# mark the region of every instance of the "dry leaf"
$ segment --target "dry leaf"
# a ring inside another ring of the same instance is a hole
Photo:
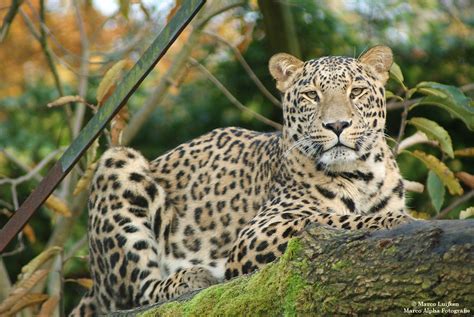
[[[121,60],[115,64],[107,71],[99,85],[96,93],[96,97],[100,106],[101,106],[110,95],[113,91],[122,71],[126,65],[126,60]]]
[[[88,189],[89,185],[90,184],[94,174],[97,163],[93,163],[88,166],[88,167],[86,171],[83,176],[79,179],[73,192],[73,196],[77,195],[81,192],[86,189]]]
[[[243,29],[243,33],[242,40],[237,44],[236,48],[242,53],[246,51],[248,47],[251,43],[253,39],[253,32],[255,25],[255,23],[247,23],[243,21],[244,24]]]
[[[111,144],[114,146],[121,145],[121,139],[122,133],[125,128],[129,118],[129,115],[127,106],[125,105],[114,118],[111,123]]]
[[[70,282],[76,283],[88,289],[90,289],[93,287],[93,283],[92,279],[88,278],[80,278],[76,279],[68,279],[65,281]]]
[[[28,277],[21,280],[14,286],[14,289],[24,289],[27,291],[34,287],[37,283],[47,276],[49,270],[45,269],[41,269],[36,271]],[[14,290],[13,293],[15,292]]]
[[[58,246],[52,246],[54,247],[50,247],[42,252],[21,269],[21,273],[18,278],[19,279],[26,279],[30,277],[40,266],[52,257],[54,256],[62,250],[62,248]]]
[[[473,157],[474,155],[474,147],[470,147],[472,148],[467,148],[461,149],[454,151],[454,155],[457,157]]]
[[[434,156],[421,151],[415,150],[414,152],[410,152],[406,151],[408,153],[422,161],[426,166],[436,174],[447,188],[451,195],[462,195],[464,191],[459,182],[455,177],[452,171],[441,161]]]
[[[45,202],[45,205],[50,209],[56,213],[57,213],[65,217],[71,217],[72,213],[71,211],[65,202],[56,196],[51,194]]]
[[[172,8],[168,14],[166,19],[166,23],[169,23],[170,21],[176,13],[180,7],[182,2],[182,0],[176,0],[175,3],[174,7]]]
[[[48,297],[49,296],[45,294],[35,293],[30,293],[32,294],[27,294],[20,298],[10,309],[7,313],[7,315],[12,315],[26,307],[41,303],[45,301]]]
[[[48,317],[53,315],[53,312],[57,305],[59,301],[59,300],[58,296],[50,296],[49,299],[42,304],[41,309],[38,315],[38,316],[43,317]]]
[[[474,188],[474,175],[470,174],[466,172],[458,172],[455,174],[457,178],[472,189]]]
[[[36,236],[34,231],[30,224],[26,224],[22,231],[24,235],[25,235],[29,242],[33,244],[34,243],[36,242]]]
[[[64,96],[59,98],[52,102],[47,104],[47,107],[55,107],[62,106],[69,103],[73,102],[77,102],[86,103],[84,99],[81,97],[77,95],[75,96]]]
[[[21,280],[14,285],[8,296],[0,305],[0,313],[5,312],[11,310],[20,299],[40,281],[45,278],[49,271],[45,269],[43,269],[35,272],[31,275]]]

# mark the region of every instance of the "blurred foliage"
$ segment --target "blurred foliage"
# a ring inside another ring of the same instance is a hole
[[[396,62],[403,72],[405,88],[395,80],[389,81],[387,89],[406,101],[424,98],[429,94],[420,90],[407,94],[407,90],[424,81],[437,82],[452,86],[465,87],[466,94],[473,96],[474,70],[474,3],[470,1],[400,0],[329,1],[287,0],[282,2],[291,10],[303,60],[328,55],[357,56],[371,45],[383,43],[393,48]],[[64,108],[46,108],[47,104],[59,97],[39,44],[25,24],[24,14],[38,27],[38,1],[25,1],[13,22],[5,39],[0,45],[0,71],[3,77],[0,87],[0,177],[15,178],[25,174],[24,168],[32,168],[51,152],[71,142],[71,133],[68,127]],[[130,145],[143,152],[146,157],[153,158],[181,143],[217,127],[234,125],[261,131],[274,130],[234,107],[212,83],[193,68],[186,68],[177,82],[173,82],[165,99],[153,113]],[[90,47],[88,89],[85,98],[91,104],[96,104],[96,90],[104,73],[115,61],[126,58],[136,60],[166,19],[169,11],[173,9],[173,1],[146,5],[140,1],[117,1],[117,11],[107,16],[99,11],[94,1],[86,1],[81,10]],[[272,49],[265,33],[264,21],[256,1],[248,1],[246,5],[236,8],[213,19],[206,29],[216,33],[238,47],[255,74],[274,95],[278,95],[267,68]],[[202,35],[191,55],[205,64],[243,105],[277,122],[281,122],[281,110],[270,103],[256,88],[228,48]],[[52,34],[49,39],[51,48],[55,52],[59,74],[67,95],[77,95],[81,54],[81,40],[74,12],[65,2],[55,1],[48,7],[46,24]],[[425,164],[415,157],[402,154],[397,159],[405,179],[428,184],[428,189],[421,193],[408,193],[408,206],[429,219],[456,200],[443,186],[436,173],[429,173]],[[61,217],[44,206],[29,222],[37,240],[25,240],[25,250],[3,259],[11,280],[15,280],[20,268],[45,248],[52,232]],[[435,106],[410,108],[408,119],[416,117],[429,119],[448,132],[454,151],[474,147],[473,134],[463,122],[443,109]],[[189,37],[189,27],[159,65],[129,101],[129,110],[132,116],[140,109]],[[66,310],[70,309],[84,289],[77,277],[88,277],[86,262],[83,258],[74,257],[66,262],[63,272],[65,278],[77,282],[64,284]],[[432,155],[454,172],[474,173],[474,157],[457,155],[452,158],[437,147],[424,144],[409,148]],[[86,233],[87,213],[81,211],[64,247],[66,254]],[[398,136],[403,109],[398,108],[388,113],[387,134],[395,140]],[[4,184],[0,189],[0,209],[14,211],[14,200],[10,186]],[[15,188],[21,202],[38,183],[33,178]],[[474,204],[472,197],[449,212],[447,218],[458,218],[460,211]],[[405,138],[411,136],[418,130],[415,123],[406,126]],[[4,149],[26,166],[21,167],[4,153]],[[100,137],[101,151],[107,147],[108,138]],[[76,255],[86,256],[86,246],[82,245]],[[0,0],[0,8],[8,7],[10,1]],[[7,217],[0,213],[0,226],[5,224]],[[93,115],[92,111],[86,110],[85,121]],[[474,120],[461,114],[461,120]],[[442,87],[430,87],[443,93]],[[87,165],[83,161],[80,166],[84,171]],[[69,192],[62,199],[72,199]],[[470,188],[462,183],[467,192]],[[212,0],[208,6],[216,5]]]

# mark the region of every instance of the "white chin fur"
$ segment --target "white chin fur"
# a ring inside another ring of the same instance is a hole
[[[355,151],[347,148],[341,147],[336,147],[327,151],[320,157],[319,161],[324,164],[329,166],[349,164],[353,162],[358,158]]]

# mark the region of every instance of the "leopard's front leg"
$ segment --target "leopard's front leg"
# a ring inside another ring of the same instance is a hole
[[[355,230],[360,229],[369,229],[373,230],[388,229],[413,220],[408,214],[388,212],[382,215],[378,214],[369,216],[355,215],[343,215],[301,210],[283,211],[277,214],[273,211],[261,211],[240,233],[229,255],[226,265],[226,270],[225,275],[226,279],[249,273],[260,268],[267,263],[271,262],[282,255],[286,249],[288,241],[290,238],[296,235],[309,223],[317,223],[341,229]]]

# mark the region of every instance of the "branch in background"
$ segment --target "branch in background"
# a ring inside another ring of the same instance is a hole
[[[266,88],[253,71],[244,58],[240,52],[236,47],[220,36],[214,33],[204,31],[203,34],[210,36],[222,43],[228,46],[232,51],[238,61],[255,84],[265,97],[271,101],[275,105],[281,108],[283,107],[279,100],[272,95]]]
[[[209,20],[221,13],[239,6],[245,5],[245,2],[238,2],[223,7],[197,20],[191,33],[181,49],[172,62],[170,67],[158,83],[157,87],[153,90],[143,106],[138,110],[130,120],[122,135],[122,145],[127,145],[136,135],[145,122],[149,119],[153,112],[164,98],[170,85],[173,83],[181,72],[191,54],[191,53],[199,38],[203,29]],[[201,12],[197,15],[200,16]]]
[[[190,63],[194,66],[205,75],[206,75],[213,84],[228,98],[230,102],[242,111],[250,113],[253,116],[258,120],[264,123],[273,127],[278,130],[282,131],[282,125],[269,119],[241,104],[226,88],[210,71],[201,64],[194,59],[190,57]]]
[[[474,189],[467,193],[462,196],[457,198],[448,206],[442,210],[439,214],[435,216],[435,219],[442,219],[446,217],[453,209],[457,207],[463,203],[468,201],[472,198],[474,197]]]
[[[236,2],[222,7],[213,12],[206,16],[201,19],[198,20],[196,24],[196,29],[203,29],[208,22],[213,18],[218,15],[231,9],[232,9],[246,5],[247,3],[246,1],[242,1],[240,2]]]
[[[60,148],[51,152],[32,169],[28,171],[28,173],[15,179],[7,178],[0,179],[0,185],[7,184],[18,185],[31,179],[38,176],[40,171],[44,168],[46,164],[47,164],[52,160],[53,160],[58,153],[64,150],[64,148]],[[6,150],[2,150],[3,153],[6,153]],[[24,166],[23,164],[20,166]]]
[[[11,3],[9,11],[7,13],[4,18],[3,23],[0,29],[0,42],[3,42],[7,35],[14,18],[18,12],[18,10],[23,1],[24,0],[12,0]]]
[[[405,130],[407,123],[408,112],[409,108],[409,104],[408,103],[404,103],[404,109],[401,116],[401,120],[400,125],[398,137],[397,137],[394,149],[393,148],[393,153],[396,154],[398,153],[400,144],[405,132]]]

